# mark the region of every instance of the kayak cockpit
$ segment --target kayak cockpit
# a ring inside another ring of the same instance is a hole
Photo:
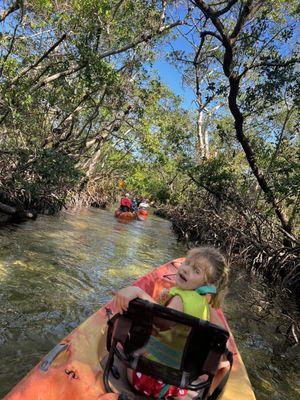
[[[104,386],[103,375],[108,358],[107,341],[109,334],[108,324],[116,310],[113,309],[113,304],[109,302],[91,316],[74,330],[65,338],[28,373],[5,397],[6,400],[116,400],[120,397],[119,393],[127,394],[130,399],[140,399],[144,397],[137,394],[127,379],[127,366],[116,357],[113,364],[115,368],[110,368],[108,376],[109,384],[114,393],[108,393]],[[233,336],[231,334],[227,343],[233,354],[233,366],[227,384],[218,398],[222,400],[256,400],[244,365],[235,344]],[[167,263],[147,274],[134,283],[158,301],[163,288],[169,289],[174,284],[171,279],[183,259],[178,259]],[[224,327],[226,332],[229,328],[221,309],[216,310],[220,320],[220,325]],[[186,399],[195,399],[197,395],[193,390],[188,392]],[[147,319],[143,313],[143,320]],[[196,347],[193,351],[196,355]]]
[[[127,381],[127,369],[134,370],[163,382],[161,392],[167,393],[171,385],[180,388],[182,393],[186,393],[186,398],[205,399],[213,386],[213,381],[217,373],[220,360],[225,355],[232,365],[232,355],[226,348],[229,333],[223,328],[178,311],[147,301],[137,299],[131,302],[127,312],[114,316],[109,322],[107,337],[107,344],[108,356],[101,360],[101,365],[104,369],[103,375],[104,385],[106,392],[115,392],[123,394],[124,399],[142,398]],[[171,343],[171,347],[159,342],[159,350],[163,352],[164,357],[161,361],[155,357],[147,355],[151,346],[154,353],[158,342],[157,338],[159,329],[164,337],[175,331],[181,335],[178,351],[173,347],[174,342]],[[212,395],[220,394],[228,378],[230,369],[214,387]],[[152,398],[150,392],[146,398]]]

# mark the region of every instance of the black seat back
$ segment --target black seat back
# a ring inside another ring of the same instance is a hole
[[[113,358],[115,354],[127,367],[161,380],[165,383],[179,387],[194,390],[198,390],[204,387],[209,387],[218,367],[222,355],[228,353],[226,346],[229,334],[226,330],[207,321],[202,320],[178,311],[153,303],[139,299],[131,301],[127,312],[115,316],[110,320],[107,338],[107,349],[109,353],[109,361],[106,366],[105,376],[107,389],[109,392],[108,373],[113,364]],[[162,326],[164,331],[174,329],[174,325],[184,327],[186,335],[180,354],[180,362],[176,365],[156,361],[147,357],[147,345],[155,332]],[[193,383],[198,377],[205,374],[209,377],[204,382]]]

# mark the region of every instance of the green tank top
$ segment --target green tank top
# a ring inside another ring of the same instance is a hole
[[[179,368],[180,366],[182,354],[186,340],[191,328],[184,325],[176,324],[176,325],[164,331],[160,330],[156,335],[151,335],[148,343],[146,347],[146,352],[145,356],[150,359],[174,368]],[[204,320],[210,320],[210,307],[206,296],[203,296],[192,290],[185,290],[174,287],[169,290],[169,297],[166,303],[167,305],[171,298],[177,295],[181,297],[183,304],[183,309],[185,313]]]

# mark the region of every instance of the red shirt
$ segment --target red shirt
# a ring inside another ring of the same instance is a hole
[[[128,208],[132,208],[132,201],[127,197],[123,197],[121,200],[121,206],[127,206]]]

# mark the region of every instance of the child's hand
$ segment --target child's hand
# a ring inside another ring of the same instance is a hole
[[[163,288],[159,296],[158,302],[159,304],[164,305],[168,299],[169,297],[169,289],[165,288]]]
[[[116,313],[121,313],[121,314],[128,309],[128,305],[130,301],[143,295],[144,291],[138,287],[134,286],[129,286],[118,291],[115,295],[112,302],[112,305]]]

